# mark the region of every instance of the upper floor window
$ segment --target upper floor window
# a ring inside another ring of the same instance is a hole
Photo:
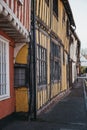
[[[46,85],[47,81],[47,50],[43,47],[39,45],[37,47],[37,82],[39,86],[42,85]]]
[[[49,7],[49,0],[45,0],[45,1]]]
[[[66,28],[66,32],[67,36],[70,36],[70,24],[68,19],[67,18]]]
[[[62,21],[65,22],[66,20],[66,16],[64,8],[63,11],[63,16]]]
[[[3,99],[9,98],[10,94],[10,90],[9,75],[9,43],[4,37],[0,36],[0,100],[5,100]]]
[[[61,76],[61,59],[60,55],[61,51],[60,50],[60,46],[55,44],[54,42],[51,42],[51,53],[50,51],[51,55],[50,64],[51,78],[51,81],[56,81],[60,80]]]
[[[53,11],[54,15],[58,18],[58,0],[53,0]]]

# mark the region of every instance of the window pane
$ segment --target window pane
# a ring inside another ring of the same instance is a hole
[[[51,42],[51,62],[50,60],[51,64],[50,66],[51,72],[51,81],[55,80],[59,80],[60,78],[60,69],[61,69],[59,65],[60,63],[60,49],[59,51],[60,47],[60,46],[55,44],[54,42]]]
[[[41,85],[46,84],[47,78],[46,80],[46,76],[47,62],[46,60],[47,58],[46,59],[47,55],[46,49],[41,46],[38,47],[40,48],[38,48],[40,53],[39,58],[37,61],[37,81],[38,85]]]
[[[25,69],[27,68],[22,67],[21,68],[19,64],[19,67],[15,67],[15,74],[14,78],[16,79],[14,79],[15,87],[18,87],[26,85],[25,84],[26,77],[25,76],[26,70]]]
[[[0,98],[4,98],[4,96],[9,96],[9,92],[8,94],[9,90],[8,92],[9,88],[9,56],[8,58],[9,54],[8,48],[9,49],[8,47],[9,45],[7,41],[3,40],[3,37],[0,37]]]
[[[58,17],[58,0],[53,0],[53,10],[56,16]]]

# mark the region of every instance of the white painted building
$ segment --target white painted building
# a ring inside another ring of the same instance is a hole
[[[76,79],[77,79],[78,71],[79,66],[78,66],[80,61],[79,61],[78,57],[79,59],[80,46],[80,42],[76,33],[77,32],[72,31],[71,36],[70,49],[70,55],[71,69],[70,67],[71,71],[71,81],[73,84]]]

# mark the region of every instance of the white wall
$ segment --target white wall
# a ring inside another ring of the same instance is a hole
[[[76,79],[77,77],[77,72],[76,67],[77,57],[76,53],[77,49],[77,41],[74,36],[73,34],[72,36],[73,42],[71,43],[70,48],[70,57],[72,60],[72,80],[73,84]]]

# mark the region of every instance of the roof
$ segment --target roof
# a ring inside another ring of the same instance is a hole
[[[70,5],[68,0],[62,0],[62,2],[65,8],[70,21],[70,24],[75,27],[76,27],[75,23],[72,12]]]

